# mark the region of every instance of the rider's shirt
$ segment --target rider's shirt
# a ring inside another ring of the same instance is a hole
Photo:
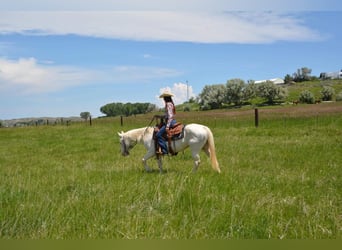
[[[168,102],[167,104],[166,102],[166,116],[167,122],[166,127],[169,128],[173,119],[175,118],[175,114],[174,110],[175,110],[174,106],[172,102]]]

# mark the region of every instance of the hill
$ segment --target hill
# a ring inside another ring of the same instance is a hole
[[[312,92],[316,99],[320,99],[321,94],[320,92],[324,86],[329,86],[335,89],[335,93],[336,95],[341,92],[342,92],[342,79],[332,80],[323,80],[315,79],[317,80],[301,82],[295,83],[297,82],[291,83],[293,84],[284,85],[288,90],[289,95],[288,96],[287,100],[288,102],[292,102],[294,100],[298,100],[299,98],[300,93],[306,90]]]
[[[295,101],[299,100],[301,92],[306,90],[311,92],[314,96],[315,100],[321,100],[321,92],[324,86],[332,87],[335,91],[335,96],[333,96],[333,100],[336,100],[336,96],[340,93],[342,93],[342,79],[328,80],[330,79],[323,80],[317,79],[313,79],[315,80],[300,82],[293,82],[289,84],[278,85],[287,89],[288,95],[284,101],[285,104],[291,104]],[[200,106],[197,102],[191,101],[193,102],[187,102],[180,104],[176,106],[177,111],[181,111],[200,110]],[[250,104],[258,106],[265,104],[263,99],[259,98],[255,98],[246,104],[250,106]],[[224,105],[225,108],[240,108],[233,105]]]
[[[30,118],[22,118],[6,120],[0,120],[1,127],[23,127],[28,126],[49,125],[64,124],[68,125],[71,122],[77,122],[84,121],[82,118],[78,117],[40,117],[36,118],[32,117]]]

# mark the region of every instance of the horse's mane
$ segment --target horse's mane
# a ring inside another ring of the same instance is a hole
[[[141,140],[142,138],[145,134],[149,134],[153,132],[154,128],[152,127],[142,127],[144,128],[139,128],[130,130],[125,133],[130,139],[135,140]]]

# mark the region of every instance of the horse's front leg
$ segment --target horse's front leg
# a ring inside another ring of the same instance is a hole
[[[159,156],[158,159],[158,165],[161,175],[163,173],[162,162],[162,156]]]
[[[142,162],[146,171],[149,172],[151,172],[152,171],[150,167],[148,166],[147,161],[149,159],[155,155],[155,154],[154,150],[149,150],[145,155],[142,160]]]

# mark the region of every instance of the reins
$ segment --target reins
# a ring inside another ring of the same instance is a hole
[[[146,132],[148,128],[149,128],[156,117],[157,116],[153,116],[153,117],[148,125],[144,131],[143,135],[145,135]]]

